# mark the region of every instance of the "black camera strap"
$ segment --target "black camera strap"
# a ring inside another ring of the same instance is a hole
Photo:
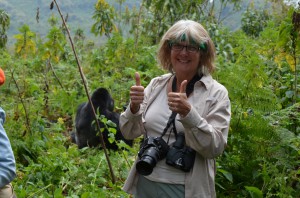
[[[169,118],[166,126],[161,136],[162,137],[166,134],[171,125],[173,125],[172,131],[174,132],[176,138],[177,140],[177,131],[175,125],[175,118],[177,114],[177,113],[172,111],[172,113]],[[193,92],[195,83],[201,79],[203,75],[199,76],[200,75],[195,75],[192,79],[187,85],[186,90],[187,98]],[[177,88],[177,79],[175,75],[172,82],[172,91],[175,92],[176,92]]]

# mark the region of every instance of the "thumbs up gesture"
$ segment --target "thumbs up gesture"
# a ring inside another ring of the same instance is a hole
[[[144,98],[144,88],[141,84],[140,76],[138,72],[136,72],[135,75],[135,81],[136,81],[135,85],[131,86],[130,91],[130,108],[132,113],[137,113],[139,111],[140,105],[143,102]]]
[[[176,112],[182,116],[180,117],[185,117],[189,112],[191,110],[191,106],[189,102],[186,94],[187,80],[183,80],[180,86],[179,92],[169,92],[168,95],[168,101],[169,109],[173,111],[174,112]]]

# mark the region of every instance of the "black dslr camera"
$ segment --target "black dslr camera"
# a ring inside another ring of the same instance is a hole
[[[146,176],[151,174],[157,162],[165,157],[169,149],[169,148],[168,144],[164,141],[162,137],[147,137],[143,142],[140,149],[138,153],[139,160],[136,165],[136,169],[139,174],[144,175]]]
[[[172,147],[170,147],[169,151],[167,154],[166,158],[166,162],[167,164],[175,167],[184,171],[185,172],[189,172],[190,170],[193,166],[195,159],[195,154],[196,152],[191,148],[187,146],[183,146],[185,145],[185,137],[183,132],[179,132],[181,133],[178,133],[177,138],[175,142]]]

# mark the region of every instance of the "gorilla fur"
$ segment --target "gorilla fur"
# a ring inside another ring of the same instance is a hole
[[[75,133],[71,134],[73,142],[77,144],[79,149],[89,146],[90,147],[95,147],[101,144],[99,135],[97,135],[98,131],[97,130],[96,123],[93,123],[94,119],[92,108],[90,102],[84,102],[78,106],[75,119]],[[91,100],[93,104],[95,111],[100,113],[100,115],[104,115],[108,120],[110,120],[116,124],[116,128],[115,141],[122,140],[128,145],[132,146],[132,141],[126,140],[121,133],[119,127],[119,114],[113,111],[114,109],[114,101],[106,88],[99,88],[94,91],[91,97]],[[111,143],[108,141],[109,133],[106,127],[102,134],[103,138],[107,149],[118,150],[118,147],[115,142]],[[99,120],[101,130],[105,125]]]

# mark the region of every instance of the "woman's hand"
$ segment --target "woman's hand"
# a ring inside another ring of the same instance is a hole
[[[177,112],[181,117],[185,117],[190,111],[191,110],[191,106],[188,100],[186,93],[187,80],[185,80],[181,83],[180,90],[177,94],[177,92],[169,92],[168,95],[168,101],[169,109],[173,111],[173,112]]]
[[[133,114],[137,113],[139,111],[140,105],[143,102],[144,98],[144,88],[145,87],[141,86],[140,76],[138,72],[137,73],[136,71],[135,76],[136,85],[132,86],[131,85],[130,92],[130,109]]]

